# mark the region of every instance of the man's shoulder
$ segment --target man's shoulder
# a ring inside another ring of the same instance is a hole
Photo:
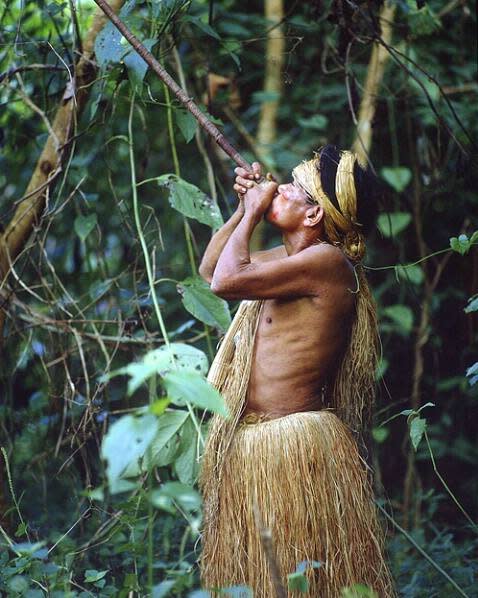
[[[340,248],[340,247],[325,242],[321,242],[310,246],[303,250],[303,254],[307,259],[319,262],[323,264],[331,265],[335,267],[340,266],[350,268],[350,262],[346,256]]]

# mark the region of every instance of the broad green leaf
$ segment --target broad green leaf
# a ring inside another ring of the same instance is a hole
[[[9,594],[12,595],[20,596],[27,591],[29,587],[29,583],[26,577],[19,575],[15,575],[8,580],[8,587],[10,591],[15,594]]]
[[[397,304],[384,308],[383,313],[393,321],[397,326],[400,332],[405,335],[409,335],[412,331],[414,318],[412,310],[408,306],[402,305]]]
[[[95,39],[95,59],[102,70],[112,64],[119,63],[129,47],[122,43],[123,37],[119,30],[112,23],[108,21],[104,28],[98,34]],[[119,15],[123,22],[135,6],[136,0],[128,0],[122,8]]]
[[[89,295],[94,302],[109,291],[113,283],[113,279],[108,279],[104,280],[96,280],[89,288]]]
[[[199,17],[189,15],[185,15],[182,20],[186,22],[190,22],[196,26],[209,36],[214,38],[219,41],[222,37],[205,21],[204,21]]]
[[[202,409],[208,410],[219,414],[225,417],[229,415],[227,407],[220,393],[211,385],[207,381],[204,377],[196,373],[184,372],[171,372],[163,376],[163,381],[171,401],[181,405],[186,401]]]
[[[411,441],[415,451],[416,451],[426,429],[426,419],[418,417],[414,417],[411,421],[409,430]]]
[[[292,591],[297,591],[301,593],[307,593],[309,586],[307,578],[305,574],[300,572],[296,572],[288,574],[287,581],[288,589]]]
[[[199,320],[209,325],[217,327],[226,330],[229,326],[231,322],[231,318],[227,302],[213,294],[208,285],[203,279],[198,276],[194,276],[186,279],[179,283],[177,288],[181,295],[183,304],[187,311]]]
[[[157,178],[158,185],[167,187],[169,191],[169,201],[171,206],[187,217],[193,218],[213,228],[218,228],[224,223],[220,212],[216,204],[205,194],[198,188],[173,174],[165,174]]]
[[[200,510],[201,504],[201,498],[199,494],[193,487],[177,482],[167,482],[158,489],[154,490],[151,494],[151,501],[154,506],[172,513],[176,511],[174,503],[183,509],[188,512]]]
[[[439,19],[426,3],[421,8],[409,11],[407,15],[408,24],[413,37],[423,37],[431,34],[441,27],[441,23]]]
[[[197,433],[191,420],[189,418],[181,430],[181,438],[177,456],[174,462],[174,470],[180,482],[187,484],[193,484],[197,476],[198,469],[197,452]]]
[[[101,453],[102,457],[107,461],[107,476],[110,483],[116,480],[120,477],[130,464],[134,466],[143,456],[155,437],[159,427],[158,418],[150,414],[137,417],[130,415],[125,415],[111,425],[103,439]]]
[[[254,595],[252,589],[246,586],[241,585],[237,585],[221,589],[219,593],[220,596],[224,596],[226,598],[254,598]]]
[[[424,274],[422,268],[414,263],[410,265],[398,265],[395,267],[396,273],[398,278],[411,283],[418,285],[422,283],[424,279]]]
[[[394,212],[390,213],[383,213],[378,216],[377,225],[381,233],[388,238],[396,236],[406,228],[410,223],[412,218],[410,214],[406,212]]]
[[[140,55],[132,48],[128,54],[124,57],[123,61],[128,70],[128,76],[133,86],[141,87],[145,76],[148,69],[148,65]],[[159,40],[156,39],[145,39],[142,43],[150,52],[152,48]]]
[[[178,410],[168,410],[158,418],[158,425],[156,433],[152,441],[150,450],[145,454],[145,463],[147,467],[153,465],[164,466],[164,459],[160,462],[160,458],[163,457],[160,453],[173,438],[189,417],[188,411]],[[176,446],[169,449],[176,451]]]
[[[381,175],[385,180],[393,189],[399,193],[403,191],[407,187],[411,180],[412,174],[409,168],[403,167],[385,167],[381,169]]]
[[[187,144],[191,141],[195,134],[198,126],[198,122],[194,116],[187,110],[182,109],[178,109],[175,111],[176,121],[178,126]]]
[[[146,354],[141,361],[131,363],[124,367],[112,373],[110,377],[120,374],[126,374],[130,376],[128,384],[128,394],[130,395],[137,390],[138,387],[153,375],[163,375],[172,370],[183,371],[191,371],[206,374],[208,369],[208,360],[204,353],[195,347],[181,343],[170,343],[169,347],[165,345]]]
[[[84,242],[88,236],[93,230],[97,223],[97,217],[95,213],[86,216],[82,215],[75,218],[74,225],[74,229],[80,239]]]
[[[157,416],[161,415],[164,413],[170,402],[169,398],[165,397],[164,398],[158,399],[152,403],[149,407],[150,412]]]
[[[299,118],[298,121],[299,125],[305,128],[309,129],[322,130],[326,128],[328,124],[328,120],[326,116],[317,114],[307,118]]]
[[[97,581],[105,577],[109,570],[98,571],[94,569],[90,570],[86,570],[85,573],[84,581],[87,582],[92,583]]]

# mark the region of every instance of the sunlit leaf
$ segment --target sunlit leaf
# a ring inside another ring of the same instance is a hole
[[[169,201],[173,208],[174,208],[184,215],[194,219],[213,228],[218,228],[224,223],[220,212],[216,204],[204,193],[198,188],[173,174],[165,174],[157,178],[157,182],[161,186],[167,187],[169,191]]]
[[[156,433],[152,441],[150,449],[145,456],[145,463],[147,467],[154,465],[164,465],[164,462],[159,463],[159,456],[161,452],[173,438],[187,420],[189,416],[188,411],[178,410],[169,410],[158,417],[158,424]],[[175,445],[174,452],[178,448]]]
[[[170,372],[162,378],[168,394],[172,401],[181,405],[188,402],[200,408],[214,412],[226,417],[228,416],[228,410],[223,398],[220,394],[214,387],[210,385],[204,377],[198,374],[186,372]]]
[[[174,462],[174,470],[180,482],[187,484],[193,484],[196,478],[198,470],[197,451],[198,447],[197,442],[197,432],[191,419],[188,419],[181,429],[181,438],[177,456]]]
[[[300,126],[309,129],[322,130],[326,128],[328,124],[328,120],[326,116],[318,114],[316,114],[308,118],[299,118],[298,122]]]
[[[123,416],[111,425],[102,442],[101,455],[107,462],[107,469],[106,471],[109,482],[118,479],[130,464],[136,465],[143,456],[153,440],[158,430],[158,418],[150,414],[137,417],[130,415]]]
[[[398,265],[395,267],[396,273],[398,278],[411,283],[417,285],[421,284],[424,280],[424,274],[422,268],[418,265],[413,264],[409,265]]]
[[[84,580],[86,582],[92,583],[97,581],[105,577],[109,570],[98,571],[94,569],[90,569],[92,570],[87,570],[85,571]]]
[[[151,494],[151,501],[154,506],[172,513],[176,511],[174,504],[176,504],[187,512],[196,511],[201,507],[201,498],[198,492],[191,486],[178,482],[167,482],[158,489],[154,490]]]
[[[165,580],[157,585],[153,586],[152,591],[152,598],[164,598],[169,595],[174,586],[176,582],[175,580]]]
[[[184,307],[195,317],[206,324],[226,330],[229,326],[231,322],[231,318],[227,302],[218,297],[212,293],[209,286],[203,279],[198,276],[194,276],[186,279],[178,284],[178,290],[180,293]]]

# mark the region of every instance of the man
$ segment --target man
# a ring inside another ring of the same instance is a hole
[[[380,597],[393,595],[392,583],[382,555],[381,539],[367,474],[352,433],[359,431],[373,396],[373,379],[377,357],[377,332],[375,308],[360,262],[366,250],[356,201],[365,175],[354,154],[326,146],[311,160],[295,167],[291,184],[255,183],[261,175],[259,164],[254,164],[252,174],[238,167],[235,189],[240,195],[238,210],[213,237],[199,269],[215,294],[227,299],[244,300],[211,368],[210,379],[224,395],[232,413],[230,420],[213,419],[203,462],[201,483],[204,497],[204,521],[202,570],[203,584],[210,589],[241,584],[252,586],[255,598],[273,598],[278,581],[273,575],[276,568],[282,585],[301,562],[308,571],[309,597],[340,597],[341,589],[359,583],[372,587]],[[282,232],[284,246],[250,255],[249,245],[254,229],[263,217]],[[261,528],[271,529],[273,551],[261,544]]]

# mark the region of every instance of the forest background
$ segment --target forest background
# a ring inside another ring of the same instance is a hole
[[[213,229],[234,210],[233,162],[199,130],[193,119],[90,0],[1,0],[0,7],[0,413],[1,462],[0,593],[13,596],[201,596],[197,568],[201,506],[196,487],[197,461],[210,411],[225,411],[220,397],[204,382],[208,364],[236,306],[215,298],[197,275],[197,264]],[[291,168],[326,142],[356,149],[382,179],[384,194],[373,207],[377,222],[369,238],[366,266],[379,309],[382,357],[377,376],[379,395],[369,442],[379,506],[386,526],[388,554],[401,597],[478,596],[477,583],[476,379],[478,375],[476,325],[478,271],[476,193],[477,59],[475,6],[466,0],[371,2],[336,0],[308,2],[207,0],[109,0],[122,19],[249,161],[259,160],[282,181],[288,179]],[[265,227],[254,240],[255,247],[270,247],[281,240]],[[288,581],[299,596],[307,581],[299,569]],[[366,588],[354,588],[343,596],[371,596]],[[235,587],[227,595],[248,596],[247,590]]]

